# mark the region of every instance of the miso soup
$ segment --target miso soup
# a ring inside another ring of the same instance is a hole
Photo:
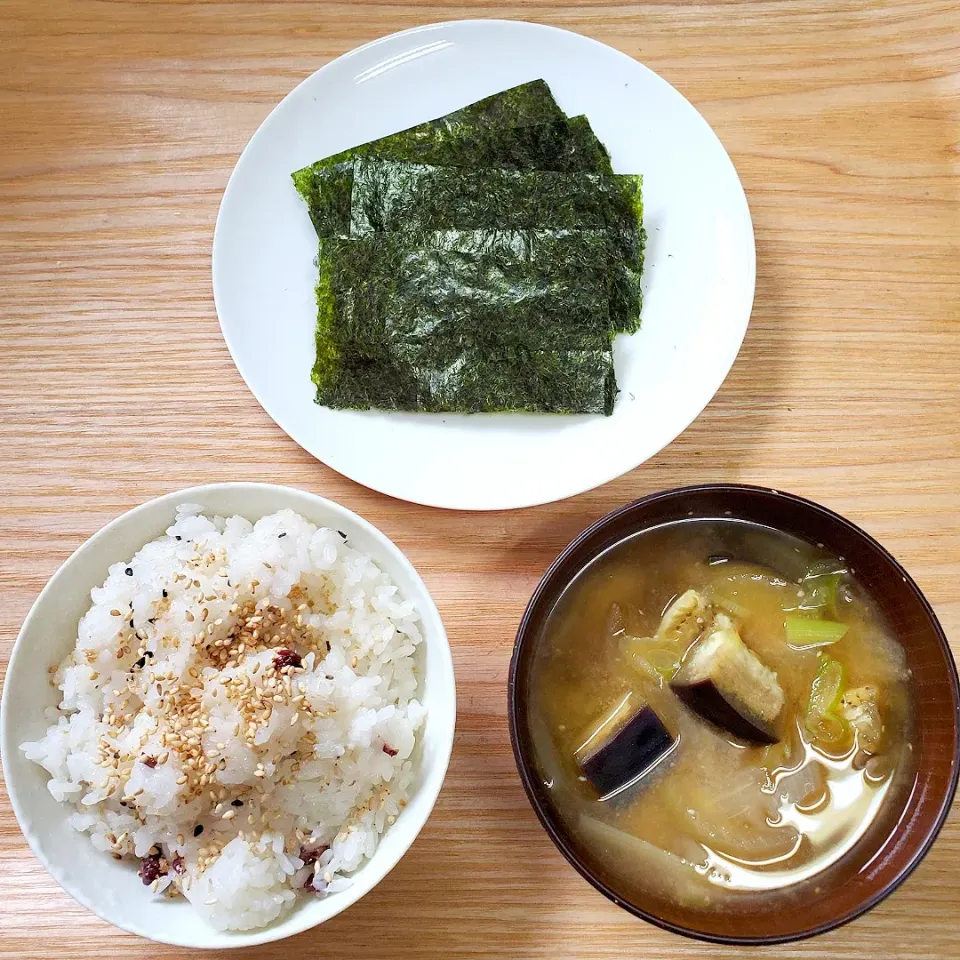
[[[653,892],[687,908],[726,909],[759,894],[795,892],[845,855],[869,829],[884,804],[895,803],[912,776],[910,681],[903,651],[878,609],[842,559],[768,528],[731,520],[692,520],[665,525],[621,541],[585,568],[565,591],[548,618],[534,654],[529,682],[528,717],[537,768],[559,814],[581,845],[626,890]]]

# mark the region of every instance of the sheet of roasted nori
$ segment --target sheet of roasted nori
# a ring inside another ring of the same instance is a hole
[[[606,244],[602,232],[572,233],[479,231],[436,233],[422,246],[411,248],[403,235],[386,234],[354,239],[328,239],[321,242],[318,296],[317,360],[313,373],[318,402],[332,407],[474,412],[500,410],[610,414],[615,394]]]
[[[432,124],[449,127],[458,123],[469,122],[477,124],[496,124],[513,126],[536,123],[557,119],[562,119],[565,115],[556,102],[546,82],[542,79],[535,79],[493,94],[434,120]]]
[[[490,168],[468,169],[367,159],[336,165],[317,179],[325,184],[311,213],[320,237],[355,236],[392,232],[408,235],[412,246],[433,231],[456,229],[605,231],[610,263],[617,285],[614,297],[615,326],[620,332],[633,333],[639,328],[641,304],[640,277],[642,273],[645,236],[642,226],[642,177],[631,175]]]
[[[330,408],[359,410],[376,409],[416,412],[452,413],[511,412],[612,415],[617,389],[610,343],[591,349],[555,351],[531,351],[520,349],[474,356],[466,352],[461,362],[444,368],[405,368],[386,360],[365,358],[358,354],[348,354],[339,361],[331,378],[317,388],[316,403]]]
[[[556,104],[545,82],[538,80],[509,89],[446,115],[379,139],[356,146],[318,161],[292,174],[300,189],[300,180],[317,171],[362,156],[452,165],[512,165],[536,167],[539,161],[562,163],[556,169],[589,169],[589,162],[597,163],[596,169],[609,169],[609,156],[583,116],[568,119]]]
[[[610,317],[611,279],[606,235],[601,231],[473,231],[441,231],[421,236],[414,245],[403,234],[393,233],[323,241],[319,260],[329,280],[324,290],[341,305],[338,330],[349,331],[353,344],[361,344],[365,335],[373,338],[368,353],[384,340],[413,345],[419,350],[435,350],[466,336],[474,343],[500,344],[508,340],[533,340],[544,348],[559,348],[583,335],[611,340],[617,331]]]
[[[318,209],[310,210],[320,237],[361,236],[376,232],[425,232],[448,229],[617,229],[634,251],[642,213],[642,177],[635,175],[619,175],[581,171],[520,170],[487,167],[472,169],[364,158],[339,164],[319,174],[315,195],[320,198]]]
[[[315,227],[322,236],[328,228],[326,218],[344,204],[353,184],[353,159],[364,157],[456,167],[500,167],[510,169],[536,169],[560,171],[590,171],[611,173],[609,156],[583,116],[518,127],[476,127],[457,132],[457,136],[440,141],[404,140],[402,134],[387,138],[315,163],[292,174],[294,184],[307,205]]]
[[[449,115],[322,160],[292,174],[321,240],[316,360],[313,372],[318,402],[340,408],[458,411],[505,410],[611,413],[616,393],[611,344],[616,331],[633,332],[639,327],[644,240],[640,178],[614,178],[608,154],[584,117],[565,118],[542,80],[500,93]],[[533,172],[601,175],[563,182],[549,177],[522,177]],[[469,181],[458,192],[455,178]]]
[[[460,125],[432,138],[415,137],[408,131],[386,137],[315,162],[291,174],[297,189],[308,203],[315,189],[317,176],[337,165],[363,157],[459,167],[475,167],[490,166],[521,169],[578,170],[612,172],[608,151],[596,137],[585,115],[517,126]]]

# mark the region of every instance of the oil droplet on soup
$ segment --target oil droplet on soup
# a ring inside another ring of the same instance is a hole
[[[751,891],[794,893],[853,848],[887,807],[896,805],[912,775],[910,689],[903,651],[879,611],[841,558],[827,557],[821,549],[766,528],[731,520],[692,520],[669,524],[624,540],[593,561],[568,587],[547,620],[532,661],[527,712],[536,763],[557,812],[608,882],[623,891],[651,892],[685,906],[724,910]],[[653,711],[676,742],[623,788],[601,795],[583,758],[601,741],[616,750],[615,735],[640,708]],[[755,701],[756,711],[775,717],[773,743],[761,743],[767,726],[742,705],[732,724],[687,695],[683,678],[699,669],[695,682],[721,704]]]

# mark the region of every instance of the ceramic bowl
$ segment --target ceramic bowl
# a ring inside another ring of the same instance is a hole
[[[347,908],[378,884],[406,852],[427,820],[441,787],[451,753],[455,722],[455,685],[451,654],[443,624],[425,585],[405,555],[379,530],[342,506],[307,492],[269,484],[227,483],[187,489],[152,500],[117,518],[91,537],[57,571],[37,598],[20,631],[8,668],[0,711],[0,741],[5,781],[18,821],[34,853],[63,888],[82,904],[115,926],[154,940],[194,948],[217,948],[247,946],[280,939],[320,924]],[[155,898],[136,876],[136,866],[94,850],[88,837],[67,825],[68,807],[55,801],[46,788],[47,772],[24,758],[18,744],[41,737],[47,726],[44,710],[57,705],[60,693],[50,685],[47,667],[60,661],[76,643],[78,619],[90,606],[90,590],[104,581],[110,564],[131,557],[139,547],[161,535],[172,522],[178,503],[200,503],[206,512],[255,519],[288,507],[315,523],[347,532],[352,545],[372,556],[417,605],[422,620],[423,650],[422,699],[428,711],[419,746],[419,775],[406,808],[384,835],[373,857],[351,876],[354,882],[347,890],[322,898],[301,898],[295,909],[267,927],[245,932],[219,932],[207,924],[184,899]]]
[[[713,942],[744,944],[786,942],[824,932],[860,916],[896,889],[917,866],[934,841],[948,813],[957,784],[960,695],[955,665],[943,632],[928,602],[905,570],[879,543],[849,521],[810,501],[774,490],[736,485],[706,485],[658,493],[613,511],[576,538],[550,567],[534,593],[520,625],[510,669],[508,703],[511,736],[518,768],[531,804],[549,836],[572,865],[601,892],[633,914],[670,931]],[[672,521],[728,517],[741,519],[789,533],[844,558],[856,571],[857,578],[879,605],[903,647],[912,676],[915,710],[915,783],[884,804],[876,821],[846,855],[817,876],[817,884],[805,887],[790,910],[780,898],[752,898],[741,910],[709,912],[682,907],[661,897],[624,890],[596,855],[581,846],[566,828],[535,765],[529,725],[528,705],[532,661],[547,615],[576,574],[603,551],[632,534]]]

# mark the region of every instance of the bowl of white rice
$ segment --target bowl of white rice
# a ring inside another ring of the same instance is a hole
[[[5,782],[24,835],[46,869],[74,898],[117,927],[158,941],[196,948],[245,946],[280,939],[322,923],[362,897],[391,870],[422,829],[441,788],[452,748],[456,708],[452,657],[443,624],[423,581],[401,551],[370,523],[331,501],[299,490],[264,484],[234,483],[193,488],[152,500],[109,523],[75,552],[51,578],[25,620],[9,663],[0,710],[0,736]]]

